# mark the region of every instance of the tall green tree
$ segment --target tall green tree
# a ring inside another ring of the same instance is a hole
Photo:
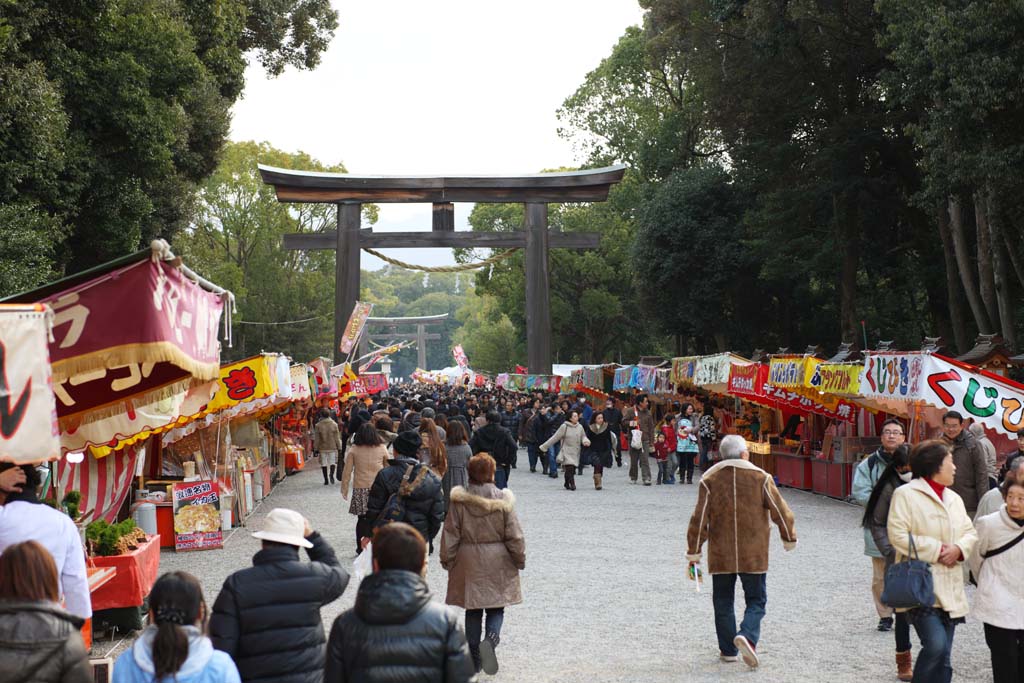
[[[19,205],[6,215],[26,216],[23,231],[48,220],[58,228],[49,233],[52,257],[39,274],[82,269],[135,250],[157,236],[172,238],[189,223],[198,185],[215,169],[229,126],[229,109],[243,91],[246,53],[253,53],[274,75],[287,66],[313,69],[337,26],[337,15],[326,0],[285,0],[270,3],[257,0],[102,0],[82,3],[65,0],[3,0],[0,11],[0,112],[14,112],[15,116],[0,118],[0,207]],[[0,287],[6,293],[23,283],[4,280]]]

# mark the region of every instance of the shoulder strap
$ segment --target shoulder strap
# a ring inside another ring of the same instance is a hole
[[[982,554],[982,559],[989,559],[1011,549],[1024,540],[1024,531],[1011,541],[997,548],[988,551]]]

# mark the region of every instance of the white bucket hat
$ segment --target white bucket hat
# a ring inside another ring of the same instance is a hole
[[[307,548],[312,548],[313,544],[304,537],[305,525],[305,520],[301,514],[293,510],[281,508],[274,508],[266,517],[263,530],[255,532],[251,535],[259,539]]]

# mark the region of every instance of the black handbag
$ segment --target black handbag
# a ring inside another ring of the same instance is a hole
[[[902,562],[892,564],[886,571],[881,603],[893,608],[909,609],[921,607],[930,607],[935,603],[933,578],[929,564],[919,558],[912,534],[908,533],[911,557]]]

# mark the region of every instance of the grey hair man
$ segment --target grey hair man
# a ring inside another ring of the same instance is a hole
[[[778,490],[771,475],[749,462],[749,452],[745,440],[735,434],[722,438],[719,450],[722,460],[705,472],[699,482],[697,504],[690,521],[687,536],[687,559],[692,573],[700,566],[703,543],[708,542],[708,573],[712,575],[715,625],[722,661],[733,662],[740,656],[749,667],[754,668],[759,664],[756,648],[760,633],[760,624],[765,612],[770,529],[769,517],[778,527],[786,550],[794,549],[797,541],[793,514]],[[737,632],[734,608],[735,585],[738,576],[743,585],[746,612]]]

